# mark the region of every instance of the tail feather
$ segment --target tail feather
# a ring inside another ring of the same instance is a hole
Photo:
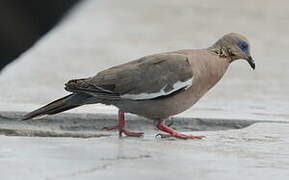
[[[71,94],[69,95],[54,101],[45,106],[38,109],[25,115],[22,119],[23,120],[27,120],[35,118],[42,116],[55,114],[72,109],[77,107],[83,105],[83,102],[87,96],[81,97],[81,95],[75,94]]]

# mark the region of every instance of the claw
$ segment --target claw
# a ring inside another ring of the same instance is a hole
[[[162,138],[162,134],[160,133],[159,133],[155,135],[155,138],[159,138],[158,137]]]
[[[168,134],[164,134],[160,133],[155,136],[157,139],[157,137],[164,138],[174,137]]]
[[[137,137],[141,137],[145,134],[142,132],[132,132],[125,129],[123,129],[120,131],[126,135],[126,136]]]
[[[204,136],[195,136],[191,135],[179,134],[181,133],[173,135],[171,134],[162,134],[160,133],[155,136],[157,137],[164,138],[168,138],[173,137],[181,139],[201,139],[206,137]]]
[[[160,133],[156,135],[156,137],[160,136],[161,138],[176,137],[174,138],[185,139],[200,139],[204,138],[204,136],[200,136],[188,135],[180,133],[179,133],[175,130],[163,124],[161,120],[157,125],[157,128],[163,131],[169,133],[167,134],[162,134]]]

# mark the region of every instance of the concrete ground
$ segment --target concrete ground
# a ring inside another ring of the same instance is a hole
[[[190,140],[158,139],[146,129],[146,135],[142,138],[118,138],[116,133],[111,132],[109,136],[102,136],[91,138],[78,138],[64,137],[60,138],[50,137],[42,137],[0,136],[1,145],[0,150],[0,162],[1,177],[10,180],[27,178],[40,180],[83,179],[119,179],[123,180],[132,179],[151,179],[155,180],[164,179],[168,180],[179,179],[200,179],[204,180],[215,179],[261,179],[265,180],[278,179],[288,179],[289,173],[289,147],[288,132],[289,124],[269,123],[257,123],[243,129],[220,131],[205,131],[191,132],[197,135],[204,135],[207,137],[202,140]]]
[[[288,2],[284,0],[272,1],[267,0],[239,1],[170,0],[122,1],[88,0],[78,5],[63,22],[16,61],[7,67],[0,75],[0,135],[1,142],[0,149],[0,167],[1,177],[8,179],[89,179],[248,179],[288,179],[289,165],[288,143],[289,101],[289,65],[287,49],[289,48],[288,27]],[[174,127],[187,133],[206,135],[206,139],[197,141],[167,140],[156,139],[154,135],[158,132],[152,128],[153,122],[147,121],[131,121],[131,129],[145,130],[146,134],[143,138],[117,138],[115,132],[105,133],[99,129],[101,124],[96,124],[103,118],[98,114],[93,117],[87,113],[104,113],[109,116],[108,125],[113,124],[116,108],[99,105],[86,106],[70,111],[65,116],[54,116],[38,122],[32,121],[24,123],[15,120],[14,112],[28,112],[68,93],[63,90],[63,85],[68,79],[92,76],[102,69],[150,54],[186,48],[201,48],[208,47],[224,34],[234,32],[244,34],[250,41],[252,54],[257,64],[257,69],[252,72],[246,63],[241,61],[233,63],[223,79],[199,102],[191,109],[177,116]],[[73,124],[68,130],[62,127],[69,121]],[[227,125],[233,122],[241,122],[237,126]],[[70,137],[95,137],[87,139]],[[21,136],[47,136],[45,137],[23,137]],[[189,132],[193,130],[203,130],[196,132]],[[79,121],[89,119],[83,123]]]

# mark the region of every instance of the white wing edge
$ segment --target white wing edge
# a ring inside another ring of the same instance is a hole
[[[185,81],[178,81],[173,85],[173,89],[171,91],[165,92],[164,89],[165,89],[167,85],[161,88],[159,92],[150,93],[132,94],[125,94],[121,96],[120,97],[124,99],[139,100],[143,100],[156,98],[161,96],[165,96],[177,91],[183,88],[187,89],[192,86],[193,78],[193,77]]]

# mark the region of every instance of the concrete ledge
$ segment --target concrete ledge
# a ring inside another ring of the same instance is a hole
[[[79,114],[65,113],[58,115],[51,116],[36,120],[21,121],[20,118],[27,113],[21,112],[0,112],[0,134],[11,136],[29,136],[52,137],[66,137],[83,138],[109,136],[116,135],[116,132],[104,131],[101,129],[104,127],[109,127],[115,125],[117,122],[115,114]],[[246,120],[212,119],[190,118],[173,117],[165,122],[180,131],[212,131],[244,128],[258,122],[274,122],[272,121],[260,121]],[[126,115],[127,123],[127,127],[132,130],[143,131],[147,134],[153,134],[158,133],[154,127],[154,122],[138,116],[130,115]],[[287,123],[281,121],[279,123]]]

